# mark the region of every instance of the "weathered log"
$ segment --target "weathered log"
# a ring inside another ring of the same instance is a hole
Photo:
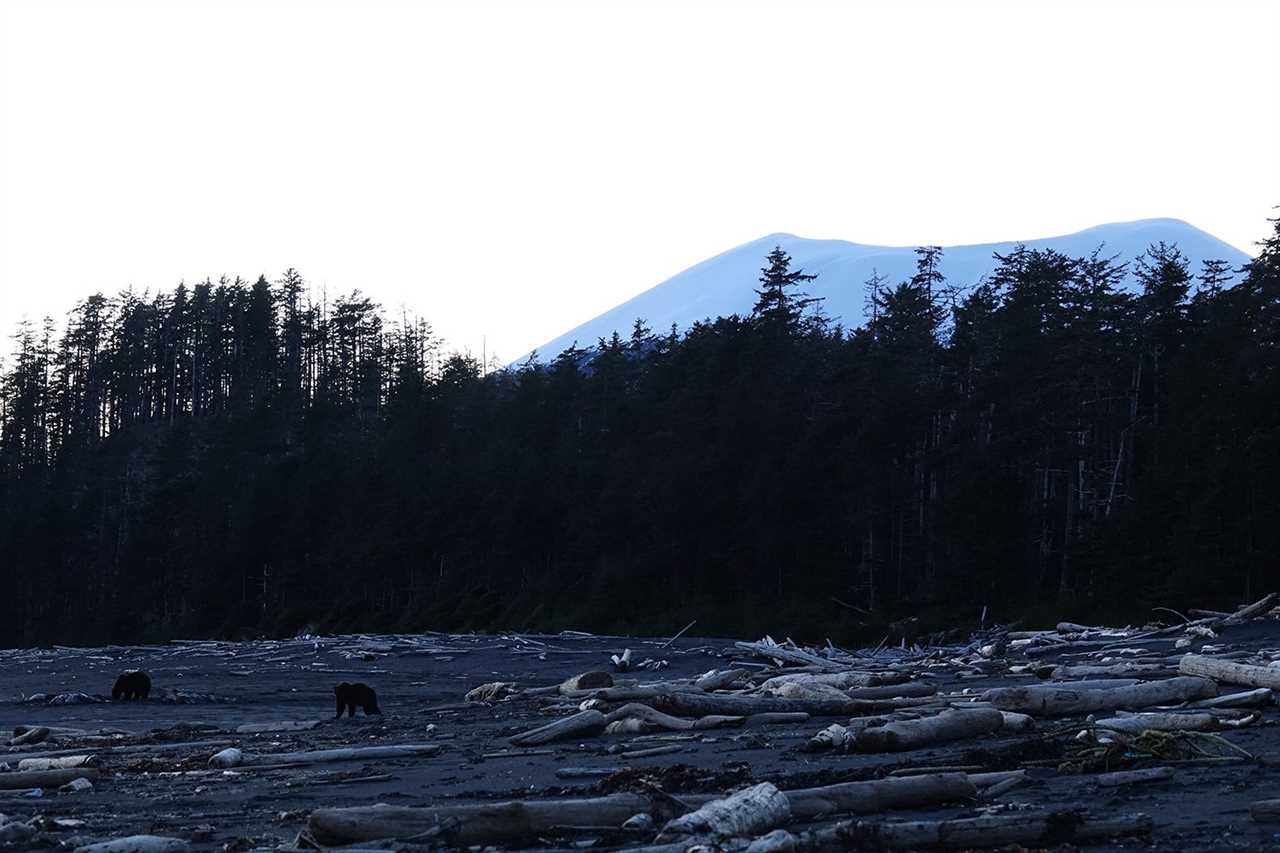
[[[232,748],[220,751],[209,759],[209,766],[217,768],[226,768],[244,766],[290,764],[302,764],[360,760],[374,760],[416,757],[432,755],[443,749],[439,744],[405,744],[401,745],[343,748],[309,751],[257,754]]]
[[[997,688],[984,693],[982,697],[1001,710],[1022,712],[1038,716],[1056,716],[1081,715],[1095,712],[1173,704],[1196,699],[1208,698],[1216,694],[1216,688],[1211,680],[1195,677],[1179,677],[1160,681],[1145,682],[1134,686],[1110,689],[1068,689],[1052,685]]]
[[[748,715],[743,721],[743,727],[748,728],[771,725],[796,724],[806,722],[812,716],[806,712],[764,712]]]
[[[842,671],[848,668],[847,664],[832,661],[802,650],[788,648],[764,642],[749,642],[739,641],[734,644],[736,648],[766,658],[789,663],[812,666],[825,671],[836,672]]]
[[[674,818],[666,824],[657,840],[694,835],[704,835],[720,839],[750,837],[787,823],[792,814],[789,799],[771,783],[764,782],[739,791],[723,799],[714,800],[687,814]]]
[[[1262,822],[1269,823],[1280,822],[1280,799],[1267,799],[1250,803],[1250,818],[1256,822]]]
[[[0,789],[13,790],[35,788],[57,787],[78,778],[85,778],[95,782],[98,778],[98,771],[93,768],[77,768],[73,769],[63,769],[19,771],[0,773]]]
[[[615,682],[609,673],[602,671],[590,671],[572,676],[561,683],[560,692],[568,696],[583,690],[591,690],[612,687]]]
[[[795,850],[832,850],[952,848],[978,848],[1022,844],[1049,846],[1121,836],[1151,833],[1152,819],[1144,814],[1107,818],[1090,818],[1068,812],[1043,815],[988,816],[940,821],[883,822],[847,821],[797,837]]]
[[[562,739],[599,733],[606,726],[606,716],[597,710],[588,709],[520,734],[507,738],[511,744],[521,746],[539,745]]]
[[[102,759],[120,755],[127,755],[182,751],[187,749],[198,750],[231,745],[234,742],[227,740],[208,740],[206,741],[184,742],[91,748],[83,746],[58,750],[51,750],[26,754],[21,757],[29,759],[39,759],[60,757],[85,753],[90,748],[94,754]]]
[[[661,813],[664,803],[638,794],[624,793],[585,799],[531,800],[426,807],[372,806],[313,810],[308,823],[309,832],[321,844],[336,845],[388,838],[405,838],[431,832],[448,823],[451,827],[446,834],[451,845],[462,845],[513,842],[537,837],[558,826],[618,826],[636,813]],[[962,774],[937,775],[864,781],[784,792],[793,817],[802,820],[843,813],[864,814],[899,808],[922,807],[972,799],[978,789]],[[695,808],[719,797],[681,794],[680,800]]]
[[[1280,598],[1280,593],[1272,592],[1256,602],[1241,608],[1226,618],[1220,618],[1210,623],[1211,627],[1215,628],[1238,624],[1257,616],[1263,615],[1274,607],[1278,598]]]
[[[856,687],[860,688],[902,684],[910,681],[910,676],[904,673],[889,671],[867,672],[846,669],[838,672],[810,673],[790,673],[773,677],[762,683],[761,689],[766,690],[774,688],[781,684],[795,682],[824,684],[844,690]]]
[[[844,691],[849,698],[874,700],[879,699],[926,697],[936,695],[937,691],[936,686],[926,683],[904,683],[877,686],[849,688]]]
[[[255,723],[248,723],[237,726],[235,732],[239,734],[273,733],[311,730],[321,725],[322,720],[292,721],[283,720]]]
[[[1270,688],[1259,688],[1252,690],[1222,695],[1213,698],[1190,703],[1186,707],[1201,709],[1255,707],[1272,704],[1275,696]]]
[[[824,700],[791,699],[779,697],[721,694],[681,693],[664,694],[653,698],[650,704],[656,708],[673,714],[693,716],[720,715],[746,716],[763,713],[780,712],[803,712],[815,716],[848,716],[871,711],[885,706],[873,700],[836,699]]]
[[[1099,774],[1093,778],[1097,784],[1103,787],[1116,787],[1133,784],[1167,780],[1173,778],[1176,772],[1173,767],[1165,766],[1127,771],[1121,771]]]
[[[15,735],[7,741],[7,746],[21,746],[39,743],[47,739],[50,735],[50,728],[43,726],[36,726],[30,728],[20,727],[23,731],[15,730]]]
[[[1003,724],[1003,717],[1000,711],[987,709],[960,710],[945,711],[937,715],[916,720],[900,721],[864,730],[856,736],[855,745],[858,750],[864,752],[888,752],[905,751],[991,733],[999,730]]]
[[[1057,679],[1082,678],[1103,678],[1107,677],[1126,678],[1136,678],[1148,680],[1171,677],[1178,674],[1177,666],[1171,666],[1133,662],[1126,662],[1112,665],[1058,665],[1052,669],[1051,677]]]
[[[790,699],[810,701],[831,701],[840,702],[850,698],[841,690],[833,686],[811,681],[787,681],[767,689],[769,695]]]
[[[147,835],[134,835],[77,847],[73,853],[173,853],[190,849],[190,842],[176,838]]]
[[[672,731],[681,731],[694,729],[694,721],[671,716],[658,711],[647,705],[636,703],[629,703],[605,715],[606,725],[629,719],[638,719],[654,726]]]
[[[1271,669],[1266,667],[1238,663],[1197,655],[1186,655],[1180,661],[1179,670],[1185,675],[1211,678],[1219,682],[1241,685],[1258,688],[1280,689],[1280,670]]]
[[[750,670],[743,668],[735,668],[721,671],[712,671],[701,676],[695,680],[693,686],[699,690],[709,692],[727,688],[750,675]]]
[[[1140,713],[1131,715],[1107,718],[1095,721],[1095,726],[1106,730],[1136,734],[1146,730],[1165,731],[1212,731],[1218,728],[1217,720],[1212,714],[1204,713],[1177,714],[1173,713]]]
[[[96,757],[86,754],[50,758],[26,758],[19,761],[17,767],[18,771],[29,771],[67,769],[82,767],[93,766]]]

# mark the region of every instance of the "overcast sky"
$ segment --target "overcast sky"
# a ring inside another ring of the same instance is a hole
[[[1280,201],[1280,3],[1274,2],[780,2],[333,2],[84,2],[0,0],[0,329],[9,335],[20,316],[59,316],[89,292],[166,288],[223,274],[275,278],[290,265],[331,295],[360,287],[398,315],[401,304],[428,318],[452,345],[510,359],[712,254],[774,231],[894,245],[969,243],[1054,235],[1105,222],[1162,216],[1182,218],[1249,252]]]

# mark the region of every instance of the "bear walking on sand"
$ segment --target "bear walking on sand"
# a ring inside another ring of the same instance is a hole
[[[345,709],[350,717],[354,717],[356,707],[360,706],[364,711],[366,715],[382,715],[377,703],[375,690],[363,683],[348,683],[344,682],[335,686],[334,690],[336,699],[337,711],[335,718],[341,718]]]
[[[145,672],[137,670],[124,672],[117,679],[112,690],[112,700],[144,700],[148,698],[151,687],[151,680]]]

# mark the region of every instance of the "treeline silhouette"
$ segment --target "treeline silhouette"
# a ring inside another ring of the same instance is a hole
[[[1022,248],[999,257],[983,282],[947,282],[939,272],[940,250],[922,247],[911,281],[868,283],[869,322],[850,332],[826,321],[781,249],[765,258],[756,311],[656,334],[638,320],[631,335],[490,373],[468,354],[447,354],[424,321],[391,320],[362,295],[316,301],[293,269],[275,283],[220,280],[148,296],[88,297],[64,323],[19,328],[0,398],[0,644],[119,642],[182,636],[282,634],[301,630],[559,628],[664,634],[696,618],[700,633],[850,637],[914,615],[925,625],[975,622],[983,608],[1005,621],[1023,613],[1149,615],[1148,608],[1237,603],[1275,585],[1280,519],[1280,224],[1244,270],[1213,261],[1194,271],[1174,246],[1156,245],[1128,267],[1100,251],[1084,259]]]

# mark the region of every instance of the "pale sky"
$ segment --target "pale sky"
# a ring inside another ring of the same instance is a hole
[[[360,288],[397,315],[402,304],[431,321],[453,346],[511,359],[712,254],[775,231],[892,245],[971,243],[1055,235],[1106,222],[1165,216],[1183,219],[1251,253],[1280,200],[1280,3],[1274,2],[768,2],[311,2],[83,2],[0,0],[0,331],[10,335],[19,317],[63,313],[90,292],[167,288],[225,274],[276,279],[290,265],[331,295]]]

